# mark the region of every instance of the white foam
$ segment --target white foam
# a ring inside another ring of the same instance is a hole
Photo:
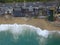
[[[49,31],[45,30],[38,30],[37,33],[42,36],[47,38],[49,34]]]
[[[23,30],[29,29],[33,31],[36,31],[38,35],[40,35],[46,38],[47,38],[50,33],[52,32],[56,32],[57,31],[52,31],[44,30],[40,29],[40,28],[29,25],[23,24],[1,24],[0,27],[0,31],[5,31],[9,30],[14,34],[18,34],[22,33]],[[58,32],[60,33],[59,30]]]
[[[5,25],[1,24],[0,27],[0,31],[4,31],[8,30],[9,25]]]

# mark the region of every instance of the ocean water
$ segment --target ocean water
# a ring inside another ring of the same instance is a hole
[[[31,26],[32,25],[20,24],[1,24],[0,27],[0,45],[60,45],[60,31],[53,31],[43,30],[37,27]]]

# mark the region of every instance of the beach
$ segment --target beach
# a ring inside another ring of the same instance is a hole
[[[35,26],[40,28],[44,30],[60,30],[60,27],[55,26],[49,22],[45,19],[37,19],[31,18],[19,17],[7,17],[9,18],[4,17],[0,17],[0,24],[15,24],[13,23],[20,24],[26,24]]]

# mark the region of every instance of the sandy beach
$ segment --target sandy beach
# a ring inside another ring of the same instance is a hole
[[[27,18],[15,17],[11,17],[7,18],[3,17],[0,17],[0,24],[15,24],[13,23],[22,24],[26,24],[35,26],[40,28],[44,30],[44,29],[51,30],[60,30],[60,27],[57,27],[47,21],[48,20],[42,19],[31,19]]]

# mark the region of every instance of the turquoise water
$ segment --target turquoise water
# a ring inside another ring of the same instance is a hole
[[[43,31],[42,29],[29,25],[22,25],[14,24],[12,25],[8,24],[10,25],[7,24],[5,25],[0,25],[0,45],[60,45],[60,32],[58,31],[49,31],[45,30]]]

